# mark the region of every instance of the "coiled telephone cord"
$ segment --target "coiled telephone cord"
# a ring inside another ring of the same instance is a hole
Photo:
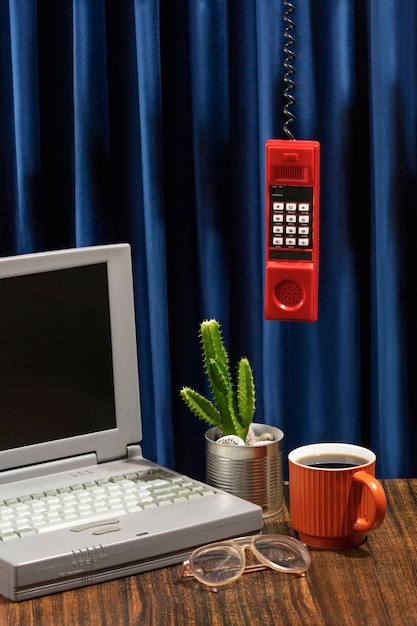
[[[295,21],[291,18],[295,10],[295,5],[288,0],[283,0],[283,4],[286,9],[283,19],[286,25],[284,32],[284,36],[286,39],[284,50],[286,57],[284,61],[284,67],[286,71],[284,75],[284,82],[285,86],[284,93],[285,102],[283,112],[286,119],[283,126],[283,130],[289,139],[293,140],[295,139],[289,127],[293,123],[296,118],[291,109],[295,103],[296,99],[292,92],[295,87],[295,82],[293,78],[296,70],[292,63],[295,59],[295,54],[292,48],[295,44],[296,40],[292,33],[295,27]]]

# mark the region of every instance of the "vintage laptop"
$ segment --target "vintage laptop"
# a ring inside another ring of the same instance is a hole
[[[143,458],[140,445],[141,427],[131,255],[129,244],[118,244],[0,258],[0,593],[7,598],[21,600],[121,577],[181,562],[196,545],[260,531],[262,527],[262,512],[260,507],[165,469]]]

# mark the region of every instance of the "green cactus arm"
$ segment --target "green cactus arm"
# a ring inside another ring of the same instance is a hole
[[[237,378],[237,396],[239,420],[240,424],[247,429],[252,422],[255,410],[255,389],[252,370],[247,358],[243,356],[238,363]]]
[[[227,371],[222,363],[211,358],[208,364],[208,376],[212,392],[216,401],[221,400],[229,395],[232,390],[231,382]]]
[[[222,364],[227,374],[229,380],[229,384],[231,384],[229,369],[229,360],[227,352],[225,348],[221,332],[221,327],[217,320],[213,319],[202,321],[200,328],[200,334],[205,371],[209,377],[210,361],[214,360]]]
[[[235,395],[228,373],[223,364],[212,359],[210,362],[210,367],[209,371],[212,391],[215,403],[221,417],[221,429],[224,434],[235,434],[235,425],[238,420],[238,415],[237,404],[235,400]]]
[[[199,419],[203,420],[212,425],[220,427],[221,425],[221,419],[220,414],[212,402],[194,390],[188,387],[184,387],[180,390],[180,394],[185,403],[188,407]]]
[[[247,432],[249,428],[241,424],[239,417],[237,405],[237,401],[236,394],[231,394],[228,399],[228,413],[230,417],[230,434],[234,434],[246,441]]]

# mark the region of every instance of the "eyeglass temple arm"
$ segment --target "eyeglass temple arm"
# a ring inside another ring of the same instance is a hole
[[[181,578],[185,579],[189,579],[194,578],[194,576],[189,566],[190,565],[189,560],[185,560],[183,563],[183,568]]]

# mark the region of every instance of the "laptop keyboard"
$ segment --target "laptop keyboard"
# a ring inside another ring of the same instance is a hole
[[[210,487],[198,483],[187,477],[175,475],[159,468],[114,476],[109,478],[86,482],[0,501],[0,541],[4,542],[25,537],[29,535],[42,533],[64,528],[68,528],[75,533],[91,528],[95,529],[93,533],[99,535],[120,530],[117,525],[120,517],[127,514],[152,508],[169,506],[174,503],[187,501],[209,496],[215,493]]]

